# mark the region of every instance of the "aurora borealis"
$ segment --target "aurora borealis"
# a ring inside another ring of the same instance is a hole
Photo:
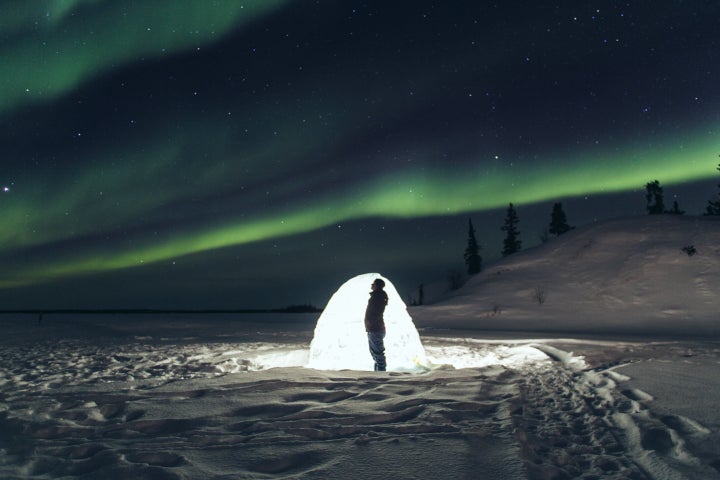
[[[552,203],[562,200],[571,223],[581,225],[608,217],[644,213],[644,184],[656,178],[688,214],[699,214],[716,190],[720,131],[720,53],[719,6],[710,1],[614,2],[444,2],[344,2],[290,0],[153,2],[96,0],[17,2],[0,3],[0,118],[1,158],[0,303],[5,308],[262,308],[301,303],[323,304],[340,283],[357,274],[376,270],[391,278],[403,295],[420,283],[441,280],[451,268],[461,270],[468,217],[473,219],[486,262],[498,257],[503,212],[509,201],[517,205],[524,245],[533,245],[548,220]]]

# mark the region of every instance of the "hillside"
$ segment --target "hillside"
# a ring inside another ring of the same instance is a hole
[[[520,252],[489,266],[459,289],[435,304],[411,309],[411,314],[418,328],[433,322],[451,328],[561,332],[713,336],[720,334],[720,218],[660,215],[617,219],[576,229],[535,248]],[[693,246],[696,252],[691,255],[682,248]]]

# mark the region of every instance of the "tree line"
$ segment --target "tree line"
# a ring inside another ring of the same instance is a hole
[[[507,209],[505,218],[501,230],[505,232],[505,237],[503,241],[502,256],[506,257],[521,250],[522,244],[518,227],[519,217],[513,203],[510,203]],[[664,192],[659,180],[653,180],[645,185],[646,210],[649,215],[662,214],[684,214],[676,199],[670,209],[665,209]],[[468,235],[467,246],[464,253],[464,259],[468,275],[478,274],[482,269],[482,258],[480,254],[481,247],[477,240],[472,220],[468,218]],[[561,201],[553,204],[550,222],[546,233],[559,236],[574,228],[568,224],[567,217],[563,209]],[[708,201],[704,215],[720,215],[720,191]],[[720,163],[716,169],[720,172]]]

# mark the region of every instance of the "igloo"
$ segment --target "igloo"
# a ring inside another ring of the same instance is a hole
[[[419,335],[405,304],[390,281],[375,272],[354,277],[343,284],[331,298],[317,322],[310,348],[308,367],[321,370],[373,370],[374,363],[369,352],[367,336],[364,325],[364,317],[372,282],[378,278],[384,279],[388,302],[384,315],[386,330],[385,345],[388,371],[415,371],[428,369],[428,362]]]

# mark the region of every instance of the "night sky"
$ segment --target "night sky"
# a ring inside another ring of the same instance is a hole
[[[407,297],[419,284],[443,281],[451,271],[463,272],[468,218],[473,220],[485,263],[499,259],[503,233],[500,229],[509,202],[517,206],[523,247],[537,245],[555,202],[562,201],[570,224],[581,226],[607,218],[645,214],[644,184],[657,178],[665,189],[665,204],[675,201],[690,214],[700,214],[717,190],[720,143],[720,2],[709,1],[454,1],[232,0],[155,2],[120,0],[6,0],[0,4],[0,198],[0,309],[95,308],[263,308],[310,303],[321,307],[344,281],[360,273],[380,271]]]

